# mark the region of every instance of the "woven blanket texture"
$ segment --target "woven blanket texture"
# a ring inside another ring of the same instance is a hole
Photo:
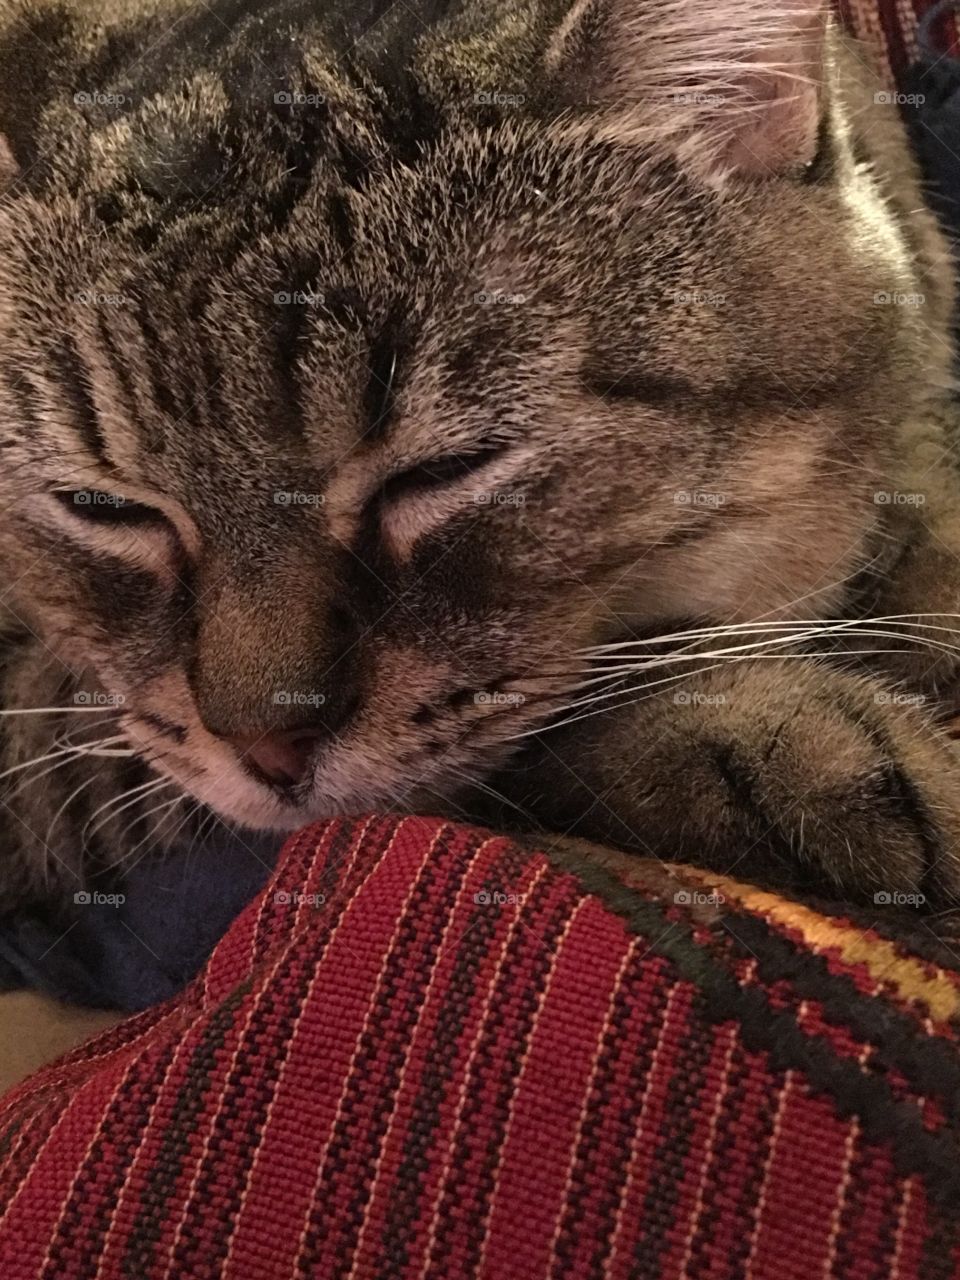
[[[192,1280],[321,1277],[523,1280],[608,1277],[782,1280],[960,1277],[960,978],[915,947],[716,875],[609,854],[598,862],[577,853],[526,849],[504,837],[427,818],[377,818],[321,824],[289,842],[272,881],[229,930],[200,978],[178,999],[128,1021],[33,1077],[0,1103],[0,1275],[5,1280]]]
[[[957,49],[960,32],[957,15],[949,5],[936,0],[836,0],[836,8],[844,25],[873,50],[879,65],[887,64],[895,77],[900,79],[919,54],[918,25],[926,15],[937,8],[930,34],[930,42],[943,52]]]

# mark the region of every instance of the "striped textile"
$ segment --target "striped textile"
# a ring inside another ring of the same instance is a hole
[[[917,24],[935,5],[936,0],[836,0],[836,7],[842,20],[849,30],[873,48],[881,64],[889,66],[895,79],[899,79],[918,55]],[[947,11],[934,24],[931,34],[934,47],[941,52],[956,51],[960,45],[960,28],[957,14]]]
[[[708,873],[618,855],[526,849],[506,838],[428,818],[376,818],[320,824],[289,842],[273,880],[226,934],[199,980],[179,999],[121,1025],[28,1081],[0,1103],[0,1275],[5,1280],[293,1280],[300,1277],[528,1280],[784,1280],[960,1277],[960,979],[928,949]]]

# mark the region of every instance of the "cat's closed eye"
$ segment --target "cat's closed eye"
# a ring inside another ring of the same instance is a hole
[[[102,524],[120,524],[127,525],[165,522],[165,516],[155,508],[107,491],[86,489],[72,490],[56,490],[52,495],[62,507],[76,517],[87,522]]]
[[[390,476],[381,487],[378,496],[380,500],[388,502],[404,495],[441,487],[458,481],[477,472],[504,452],[506,446],[496,443],[488,443],[463,452],[443,455],[418,464]]]
[[[500,440],[484,440],[456,452],[440,455],[404,468],[387,477],[372,496],[370,509],[376,512],[384,538],[395,555],[404,559],[421,539],[451,519],[471,510],[475,517],[485,504],[485,495],[493,482],[502,483],[505,467],[512,472],[517,463],[507,443]]]

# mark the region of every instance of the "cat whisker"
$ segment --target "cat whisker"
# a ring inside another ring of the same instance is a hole
[[[204,849],[219,826],[226,830],[232,830],[215,810],[208,808],[203,812],[205,805],[199,801],[195,801],[185,818],[170,836],[171,841],[179,832],[185,823],[198,815],[202,813],[194,837],[194,848]]]
[[[528,822],[535,823],[537,819],[524,808],[504,795],[489,784],[463,770],[448,765],[448,772],[468,787],[479,791],[521,815]],[[463,817],[469,816],[448,797],[446,802],[457,808]]]
[[[112,743],[123,740],[123,736],[119,731],[117,725],[109,720],[86,721],[68,724],[58,731],[51,743],[51,747],[66,746],[100,746],[108,741]],[[103,736],[103,731],[114,730],[107,736]],[[80,738],[80,734],[95,735]]]
[[[122,792],[118,796],[112,797],[91,814],[80,833],[81,842],[85,842],[92,838],[95,833],[117,816],[132,805],[140,803],[162,787],[171,785],[170,780],[165,778],[150,778],[146,782]]]
[[[883,629],[869,624],[875,621],[871,619],[853,629],[846,625],[827,628],[802,631],[793,630],[784,635],[768,634],[763,638],[730,646],[726,649],[708,650],[686,648],[643,660],[645,665],[652,667],[699,656],[714,656],[743,653],[776,647],[780,648],[818,638],[826,634],[851,634],[884,638],[901,641],[908,640],[920,646],[954,655],[960,655],[960,646],[925,637],[915,637],[907,633]],[[629,659],[629,655],[622,650],[632,646],[632,641],[627,644],[614,646],[610,650],[592,654],[592,661]],[[721,637],[704,634],[704,639]]]
[[[66,753],[38,773],[34,774],[27,774],[18,781],[15,787],[4,795],[4,802],[9,806],[18,798],[46,777],[55,772],[68,766],[86,753],[78,752],[76,753]]]
[[[44,847],[48,849],[57,823],[61,817],[69,808],[73,801],[77,799],[83,791],[95,781],[95,775],[91,775],[81,782],[75,790],[70,793],[55,813],[48,826],[44,841]]]
[[[81,756],[87,753],[84,747],[67,747],[18,764],[0,772],[0,781],[17,773],[61,756]],[[115,739],[107,739],[106,743],[124,740],[119,737]]]
[[[522,691],[524,685],[520,682],[535,683],[541,683],[545,681],[568,679],[582,674],[589,669],[585,664],[579,664],[574,669],[545,672],[541,674],[524,674],[510,680],[503,681],[499,687],[505,690]]]
[[[692,653],[678,653],[659,659],[644,660],[612,667],[600,675],[582,682],[571,690],[583,689],[612,679],[644,674],[649,671],[695,663],[699,661],[717,659],[728,662],[741,662],[746,660],[801,658],[811,661],[826,660],[837,655],[804,652],[800,653],[785,652],[782,647],[773,652],[751,646],[699,651]],[[851,649],[844,652],[843,656],[850,657],[866,655],[895,654],[902,651],[893,648],[887,649]]]
[[[173,830],[165,836],[164,844],[167,848],[171,848],[186,825],[201,815],[193,831],[189,842],[186,846],[183,867],[184,880],[188,875],[192,858],[196,855],[202,857],[208,846],[213,833],[221,826],[230,832],[228,825],[222,822],[214,811],[209,809],[202,813],[205,807],[200,801],[194,801]]]
[[[799,631],[798,634],[811,635],[833,634],[872,625],[898,626],[903,628],[918,627],[928,630],[940,630],[952,633],[960,632],[960,628],[944,627],[918,621],[926,617],[960,618],[958,614],[939,614],[913,615],[905,614],[844,620],[826,621],[820,619],[722,624],[660,635],[648,638],[640,638],[591,646],[577,651],[578,655],[586,657],[604,656],[630,648],[646,648],[707,638],[718,638],[738,633],[762,633],[768,631]]]
[[[161,829],[174,809],[189,799],[181,793],[165,799],[159,804],[137,815],[118,838],[118,843],[122,843],[134,825],[146,820],[154,814],[160,813],[161,817],[143,837],[130,849],[125,851],[115,866],[129,873],[140,861],[152,851],[152,844],[157,838]],[[149,846],[140,858],[134,859],[134,854],[145,845]]]
[[[609,713],[639,703],[657,695],[656,693],[647,691],[640,697],[609,707],[605,707],[563,720],[524,731],[508,740],[514,741],[532,737],[561,728],[593,716]],[[654,682],[658,685],[673,683],[688,677],[689,672]],[[702,675],[717,669],[724,664],[718,663],[702,669],[695,674]],[[645,685],[644,690],[650,690],[653,686]],[[620,694],[628,690],[618,690]]]
[[[660,686],[674,684],[681,680],[689,679],[690,675],[703,675],[720,668],[724,663],[714,663],[692,673],[688,672],[677,673],[652,682],[645,682],[641,687],[644,691],[644,696],[634,701],[642,701],[649,697],[657,696],[655,692]],[[562,715],[569,711],[579,709],[584,706],[591,706],[610,697],[629,692],[625,689],[620,688],[604,693],[598,693],[582,700],[577,700],[557,709],[555,714]],[[515,741],[534,736],[574,723],[587,716],[575,716],[564,720],[556,721],[526,730],[506,740]],[[597,714],[616,709],[611,707],[587,714]],[[632,702],[621,705],[633,705]]]
[[[617,678],[619,684],[632,675],[640,675],[647,671],[660,667],[717,658],[727,662],[738,662],[760,660],[804,660],[810,662],[827,661],[837,655],[810,653],[787,653],[745,652],[733,649],[721,650],[707,650],[691,654],[679,654],[660,660],[652,660],[613,668],[602,675],[581,684],[579,689]],[[854,648],[843,651],[843,657],[870,657],[897,654],[901,650],[881,648]],[[690,672],[679,672],[676,678],[687,678]],[[886,633],[865,632],[883,637]],[[581,700],[588,703],[592,696]],[[609,696],[601,693],[599,697]]]
[[[584,715],[563,720],[525,731],[510,740],[522,739],[569,725],[590,716],[607,713],[632,705],[656,695],[650,691],[663,684],[674,683],[715,670],[731,662],[753,661],[762,659],[808,661],[820,659],[826,660],[829,655],[779,653],[775,654],[755,653],[744,655],[722,651],[692,655],[682,655],[688,659],[719,657],[723,660],[696,671],[684,671],[654,682],[645,682],[640,687],[644,692],[642,697],[589,712]],[[620,687],[605,692],[600,691],[567,706],[562,710],[571,710],[583,706],[592,706],[628,691]],[[846,651],[844,657],[872,657],[900,653],[897,649],[868,648]],[[617,683],[621,686],[631,675],[640,674],[654,664],[645,664],[635,668],[626,668]]]
[[[125,855],[124,870],[127,875],[148,856],[159,851],[169,851],[182,831],[204,807],[202,802],[194,799],[189,794],[181,793],[157,807],[163,813],[147,836]],[[186,803],[186,808],[172,829],[161,835],[164,827],[170,820],[178,818],[176,806],[181,803]],[[141,855],[133,861],[128,861],[132,856],[144,843],[148,846]],[[186,851],[188,858],[195,845],[190,845]]]
[[[91,706],[77,706],[71,705],[60,707],[45,707],[23,708],[0,710],[0,717],[10,717],[46,714],[74,714],[83,715],[95,714],[103,716],[116,714],[115,709]]]

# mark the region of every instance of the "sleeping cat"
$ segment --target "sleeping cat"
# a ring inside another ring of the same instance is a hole
[[[62,900],[140,857],[202,838],[205,823],[281,833],[334,813],[394,808],[488,816],[854,896],[909,895],[928,912],[960,900],[960,763],[940,724],[957,709],[960,497],[951,451],[951,264],[920,192],[891,97],[816,1],[725,0],[711,7],[691,0],[308,0],[36,0],[5,4],[0,47],[0,566],[4,617],[1,907]]]

